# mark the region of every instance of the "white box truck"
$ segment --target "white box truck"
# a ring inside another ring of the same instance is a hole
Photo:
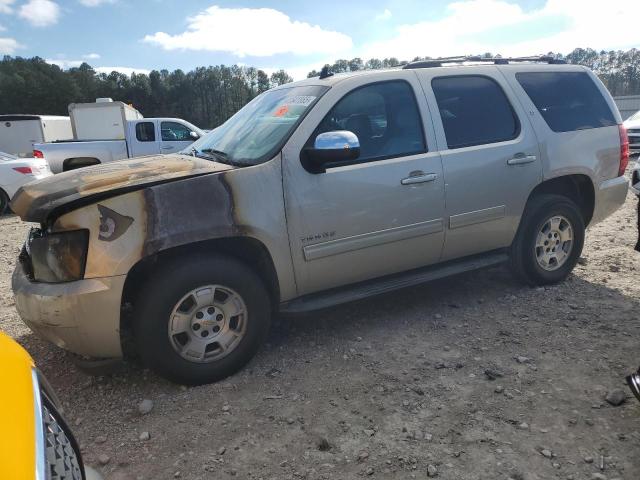
[[[73,139],[78,140],[122,140],[126,138],[127,121],[142,119],[143,115],[134,107],[119,101],[114,101],[110,98],[98,98],[95,103],[71,103],[68,108],[73,130]]]
[[[0,151],[20,157],[31,157],[34,143],[53,142],[63,140],[69,140],[73,138],[73,134],[70,117],[61,116],[36,115],[0,115]]]

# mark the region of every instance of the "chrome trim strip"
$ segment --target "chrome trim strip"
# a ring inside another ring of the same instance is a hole
[[[449,228],[454,229],[476,224],[500,219],[505,217],[506,213],[506,207],[503,205],[464,213],[450,216],[449,223]]]
[[[44,431],[42,414],[41,395],[38,377],[35,369],[32,369],[32,383],[34,399],[34,411],[35,433],[35,464],[36,480],[46,480],[45,458],[46,454],[44,438]]]
[[[305,260],[309,261],[370,247],[436,233],[443,231],[443,219],[436,219],[428,221],[357,235],[306,246],[303,249]]]

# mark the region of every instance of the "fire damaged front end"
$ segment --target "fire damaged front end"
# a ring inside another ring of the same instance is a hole
[[[96,358],[118,358],[123,355],[120,336],[121,304],[127,275],[136,264],[165,250],[218,238],[249,235],[267,244],[282,244],[277,237],[286,230],[282,202],[261,202],[273,207],[262,212],[263,217],[246,226],[242,203],[233,199],[244,196],[265,195],[274,199],[282,198],[279,161],[270,162],[257,169],[241,169],[193,157],[177,155],[136,159],[64,173],[25,187],[15,196],[12,207],[23,219],[41,224],[30,232],[13,275],[12,283],[17,309],[24,322],[36,333],[57,345],[79,355]],[[261,222],[273,230],[262,232]],[[242,182],[232,174],[241,174]]]

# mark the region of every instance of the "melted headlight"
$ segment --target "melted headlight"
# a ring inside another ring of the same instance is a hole
[[[73,281],[83,279],[88,248],[89,230],[76,230],[74,231],[52,233],[32,238],[29,249],[32,263],[34,279],[38,281],[54,283]]]

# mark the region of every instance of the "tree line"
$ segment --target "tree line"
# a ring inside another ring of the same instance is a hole
[[[640,94],[640,50],[635,48],[625,51],[598,51],[591,49],[578,48],[566,55],[549,52],[548,56],[558,59],[562,59],[569,63],[582,65],[586,66],[595,72],[607,87],[613,96],[634,95]],[[350,60],[343,59],[337,60],[332,64],[325,65],[331,73],[351,72],[360,70],[379,69],[401,66],[407,64],[407,60],[399,60],[395,57],[380,59],[375,58],[365,61],[357,57]],[[501,55],[488,52],[478,56],[486,58],[501,58]],[[415,57],[411,61],[429,60],[433,57]],[[320,75],[318,71],[314,70],[308,73],[308,78]]]
[[[65,70],[38,57],[26,58],[5,56],[0,62],[0,113],[14,113],[68,115],[68,103],[93,102],[96,98],[108,97],[131,104],[147,117],[176,117],[183,118],[202,128],[213,128],[219,125],[257,95],[275,86],[290,82],[292,78],[282,69],[269,75],[262,70],[237,65],[200,67],[186,73],[180,69],[170,72],[166,70],[154,70],[147,75],[134,73],[129,76],[116,71],[106,74],[97,72],[87,63]]]
[[[0,62],[0,113],[15,113],[67,115],[69,103],[91,102],[100,97],[109,97],[132,104],[147,117],[178,117],[183,118],[203,128],[215,128],[257,95],[269,89],[293,81],[284,69],[268,75],[264,70],[237,65],[200,67],[188,72],[181,70],[154,70],[148,74],[98,73],[87,63],[65,70],[38,57],[28,58],[5,56]],[[548,54],[575,64],[586,65],[598,75],[614,96],[640,94],[640,50],[634,48],[627,51],[598,51],[579,48],[566,55]],[[381,59],[341,59],[326,67],[335,73],[395,67],[408,63],[393,57]],[[317,76],[319,72],[314,70],[308,76]],[[424,60],[430,57],[418,57],[411,60]],[[484,53],[484,57],[493,57],[492,53]]]

